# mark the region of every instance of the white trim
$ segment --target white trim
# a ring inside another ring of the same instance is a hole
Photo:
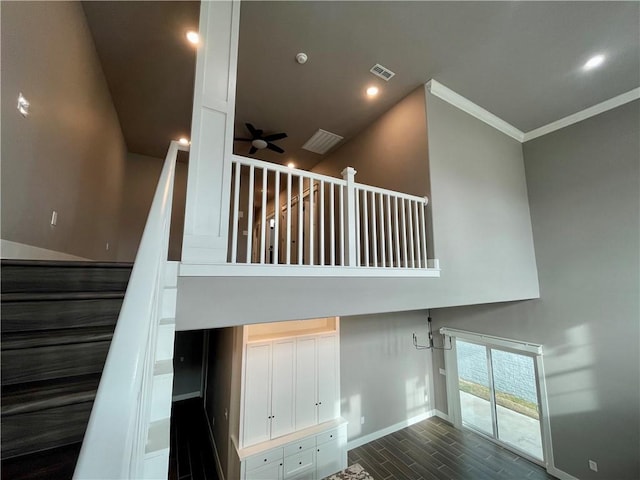
[[[0,239],[0,257],[3,259],[40,260],[73,261],[91,261],[91,259],[77,256],[57,251],[47,249],[26,244]]]
[[[525,135],[523,132],[507,122],[471,101],[433,79],[426,83],[427,91],[454,106],[500,131],[522,143]]]
[[[172,402],[182,401],[185,400],[194,398],[198,398],[202,396],[200,392],[196,391],[192,391],[194,392],[190,392],[183,394],[177,395],[173,395],[172,398]]]
[[[542,345],[499,337],[481,334],[444,327],[438,331],[443,335],[454,337],[477,342],[489,345],[494,345],[520,351],[528,352],[538,355],[542,355]]]
[[[210,440],[212,444],[216,463],[217,474],[219,479],[224,480],[226,479],[223,473],[221,464],[217,448],[211,426],[211,422],[208,415],[206,408],[204,408],[204,411],[208,429],[209,435]]]
[[[555,131],[618,107],[635,100],[640,99],[640,86],[630,91],[607,100],[561,119],[530,131],[524,134],[524,142],[531,140]]]
[[[348,451],[378,439],[402,429],[437,415],[437,410],[430,410],[423,413],[390,426],[355,439],[351,441],[347,442],[347,449]]]
[[[425,85],[427,91],[459,109],[482,121],[522,143],[526,142],[600,114],[640,98],[640,87],[636,88],[563,118],[527,132],[523,132],[507,122],[435,80],[431,79]]]
[[[563,471],[558,469],[554,466],[550,465],[547,469],[547,472],[560,480],[579,480],[578,478],[571,475]]]
[[[340,267],[324,266],[312,266],[257,264],[189,264],[181,263],[179,276],[184,277],[216,276],[223,277],[229,276],[234,277],[353,277],[440,277],[440,268],[415,269],[409,268]]]
[[[438,417],[450,423],[452,423],[450,416],[439,410],[435,409],[436,410],[431,410],[434,412],[434,416]]]

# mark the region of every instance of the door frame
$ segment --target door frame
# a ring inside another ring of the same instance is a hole
[[[538,401],[540,409],[540,422],[543,457],[542,461],[530,456],[526,453],[496,438],[491,437],[475,429],[470,429],[487,439],[547,469],[554,465],[546,385],[545,378],[542,345],[537,344],[454,329],[443,327],[439,332],[448,338],[451,349],[444,352],[448,412],[451,423],[458,429],[469,428],[462,424],[458,377],[456,339],[496,349],[528,356],[533,358],[536,378]],[[492,375],[489,371],[491,386],[493,383]],[[494,415],[492,411],[492,421],[495,421]]]

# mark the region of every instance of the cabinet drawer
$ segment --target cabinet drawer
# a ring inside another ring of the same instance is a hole
[[[303,451],[312,448],[316,446],[316,442],[314,437],[308,437],[310,438],[305,438],[293,443],[289,444],[284,447],[284,456],[286,457]]]
[[[320,445],[330,441],[338,439],[340,434],[340,429],[335,429],[325,432],[321,433],[316,436],[317,441],[317,445]]]
[[[314,456],[315,452],[313,448],[312,449],[306,450],[294,455],[284,458],[284,477],[285,479],[293,477],[297,477],[302,475],[306,472],[315,472],[315,465]]]
[[[279,461],[281,462],[283,458],[283,448],[278,448],[276,449],[270,450],[251,456],[246,459],[246,470],[250,471],[254,469],[268,464],[272,462]]]

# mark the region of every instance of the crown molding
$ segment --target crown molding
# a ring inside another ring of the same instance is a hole
[[[640,98],[640,87],[634,89],[605,101],[563,118],[525,133],[478,105],[433,79],[426,83],[427,91],[454,106],[491,126],[522,143],[539,137],[610,110]]]
[[[525,133],[523,142],[531,140],[576,123],[620,106],[635,100],[640,99],[640,87],[605,101],[551,123]]]
[[[426,85],[427,90],[434,95],[476,118],[484,122],[520,142],[523,142],[525,134],[517,128],[459,94],[433,79],[431,79]]]

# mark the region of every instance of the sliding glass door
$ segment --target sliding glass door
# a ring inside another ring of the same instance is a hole
[[[455,357],[457,368],[457,387],[461,424],[488,436],[526,456],[539,461],[544,461],[541,435],[539,397],[537,389],[537,372],[533,356],[477,343],[455,339]]]

